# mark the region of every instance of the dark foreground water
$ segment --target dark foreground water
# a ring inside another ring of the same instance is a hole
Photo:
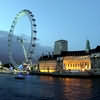
[[[24,80],[16,80],[13,75],[8,75],[0,74],[0,100],[100,100],[100,80],[99,78],[95,79],[88,79],[70,78],[55,78],[48,76],[26,76],[26,79]]]

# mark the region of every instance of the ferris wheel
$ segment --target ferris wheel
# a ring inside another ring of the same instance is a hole
[[[22,37],[16,37],[20,44],[23,50],[24,54],[25,61],[23,62],[30,64],[32,64],[32,58],[34,53],[34,49],[36,45],[35,43],[37,38],[36,37],[36,32],[37,34],[36,27],[38,25],[35,24],[36,18],[35,20],[34,16],[31,11],[30,11],[26,9],[25,9],[21,11],[20,11],[16,16],[13,21],[8,35],[8,55],[10,63],[14,65],[15,66],[17,66],[18,65],[14,59],[13,54],[11,48],[12,50],[12,41],[15,35],[14,34],[14,30],[17,23],[19,19],[23,16],[27,16],[31,25],[31,37],[29,38],[31,38],[29,42],[29,45],[27,50],[25,49],[24,40]]]

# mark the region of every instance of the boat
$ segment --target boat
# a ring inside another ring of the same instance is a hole
[[[15,76],[15,79],[21,79],[21,80],[25,79],[25,76],[23,74],[19,74]]]

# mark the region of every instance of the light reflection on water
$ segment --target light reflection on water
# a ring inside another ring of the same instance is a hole
[[[80,99],[85,100],[89,97],[91,97],[91,93],[92,89],[91,91],[92,83],[91,85],[92,81],[88,79],[89,80],[85,79],[86,80],[78,79],[71,79],[67,78],[69,79],[65,79],[64,84],[65,82],[64,93],[65,95],[68,100],[82,100]]]
[[[100,91],[100,80],[99,78],[95,79],[89,79],[71,78],[58,78],[47,76],[26,76],[26,79],[24,80],[16,80],[13,75],[4,75],[0,74],[0,100],[100,100],[100,95],[99,97]]]
[[[47,98],[49,95],[52,99],[57,100],[100,100],[100,95],[99,97],[100,91],[100,78],[92,79],[88,79],[72,78],[56,78],[45,76],[40,76],[40,79],[43,84],[41,89],[42,95],[43,97],[43,95],[45,96],[46,94]],[[42,91],[44,91],[44,95],[43,92]],[[46,92],[47,91],[49,92]]]

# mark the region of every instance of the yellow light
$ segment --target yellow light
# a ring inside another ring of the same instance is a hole
[[[85,70],[86,69],[82,69],[83,73]]]
[[[40,72],[48,72],[48,70],[45,70],[41,69]]]
[[[51,73],[57,71],[55,70],[51,70],[41,69],[40,72],[50,72]]]
[[[57,70],[49,70],[49,72],[55,72]]]

